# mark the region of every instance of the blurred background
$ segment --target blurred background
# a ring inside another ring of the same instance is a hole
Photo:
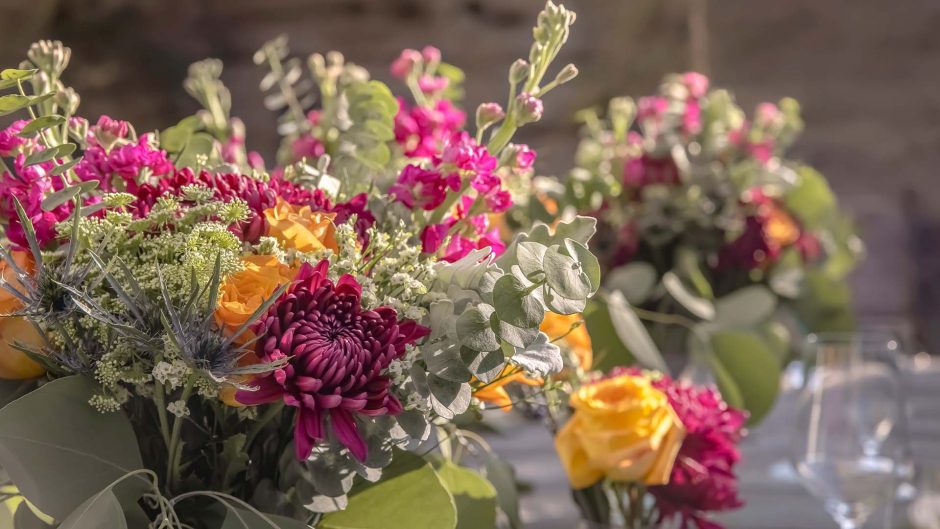
[[[580,77],[549,95],[543,120],[523,130],[519,139],[539,150],[538,172],[563,176],[570,169],[578,135],[574,112],[616,96],[652,94],[664,74],[695,69],[711,76],[713,85],[731,90],[745,109],[789,95],[801,101],[807,129],[793,152],[827,176],[845,208],[855,216],[869,255],[854,276],[855,303],[860,319],[901,326],[913,336],[914,351],[940,352],[940,327],[931,325],[940,315],[940,248],[935,242],[940,236],[940,191],[932,171],[940,164],[940,52],[940,4],[934,1],[806,0],[759,2],[746,0],[569,0],[564,3],[579,14],[568,44],[557,63],[575,62]],[[91,117],[106,114],[136,123],[139,131],[165,128],[198,108],[180,86],[190,63],[210,56],[225,60],[223,78],[233,93],[233,114],[243,118],[249,132],[248,146],[271,159],[277,144],[274,116],[263,108],[257,85],[264,72],[252,63],[252,55],[265,41],[286,33],[295,56],[337,49],[403,94],[387,70],[400,49],[432,44],[442,49],[445,59],[467,73],[465,109],[487,100],[503,101],[509,63],[528,52],[531,27],[542,0],[0,0],[0,66],[16,67],[31,42],[40,38],[60,39],[73,49],[73,62],[84,66],[68,70],[66,81],[83,95],[81,114]],[[550,439],[538,425],[505,424],[505,428],[528,428],[523,440],[500,446],[520,467],[521,478],[536,484],[539,502],[527,504],[528,518],[538,527],[570,527],[573,514],[564,480],[550,452]],[[759,478],[767,469],[750,466]]]

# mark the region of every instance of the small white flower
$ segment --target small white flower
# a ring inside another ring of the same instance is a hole
[[[180,418],[190,415],[190,411],[185,401],[181,400],[177,400],[167,405],[167,411]]]

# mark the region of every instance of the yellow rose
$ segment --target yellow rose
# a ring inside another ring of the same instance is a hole
[[[605,477],[615,481],[640,482],[649,485],[661,485],[667,483],[685,433],[680,421],[671,407],[665,394],[653,387],[647,378],[623,375],[583,386],[571,396],[569,403],[574,410],[573,416],[559,431],[554,442],[573,488],[580,489],[592,485]]]
[[[543,321],[540,326],[540,330],[547,335],[550,341],[554,341],[560,339],[556,344],[569,351],[583,370],[587,371],[591,369],[593,362],[592,346],[590,337],[584,324],[572,327],[583,320],[583,316],[579,314],[569,315],[559,315],[551,312],[547,312]]]
[[[297,271],[282,263],[274,255],[253,255],[243,258],[244,269],[227,277],[221,288],[221,296],[215,314],[217,324],[232,333],[246,322],[252,313],[281,286],[292,281]]]
[[[335,213],[315,212],[311,210],[310,206],[297,207],[279,199],[275,207],[267,209],[263,212],[268,224],[268,235],[274,237],[288,249],[295,249],[302,252],[311,252],[324,249],[328,249],[336,253],[338,248],[335,238],[335,227],[332,221],[335,217]]]
[[[487,383],[483,383],[475,378],[470,383],[477,385],[473,392],[473,396],[479,400],[507,412],[512,409],[512,400],[505,388],[506,385],[516,382],[531,386],[540,385],[542,381],[527,377],[524,371],[516,366],[512,365],[507,365],[502,372],[493,382]]]
[[[0,379],[27,379],[39,377],[45,372],[43,366],[12,346],[14,340],[26,345],[38,346],[43,344],[42,336],[26,318],[19,316],[0,317]],[[22,308],[22,301],[6,289],[0,288],[0,314],[12,314]],[[5,261],[0,260],[0,272],[5,282],[20,292],[25,293],[25,287],[17,277],[16,270]],[[25,251],[10,251],[13,261],[19,269],[27,273],[32,273],[34,269],[32,255]]]

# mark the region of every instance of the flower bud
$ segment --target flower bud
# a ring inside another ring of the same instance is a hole
[[[509,79],[510,83],[517,84],[525,80],[529,73],[529,63],[522,59],[518,59],[510,66]]]
[[[498,103],[492,102],[488,102],[478,106],[476,113],[476,125],[478,129],[488,126],[502,119],[505,115],[505,114],[502,108]]]
[[[421,54],[425,62],[432,64],[438,64],[441,60],[441,51],[437,47],[431,46],[425,46],[422,50]]]
[[[522,93],[517,96],[516,102],[519,109],[519,115],[517,120],[520,125],[537,121],[541,119],[543,111],[543,103],[540,99],[527,93]]]
[[[71,49],[63,45],[62,41],[41,40],[31,45],[27,53],[29,60],[41,70],[55,75],[60,76],[67,67],[69,63],[71,55]]]
[[[556,76],[555,81],[560,85],[568,82],[575,78],[579,74],[577,67],[573,64],[567,64]]]
[[[400,79],[406,79],[412,72],[416,66],[421,63],[423,59],[421,53],[413,49],[405,49],[400,54],[398,58],[393,61],[390,70],[392,75]]]

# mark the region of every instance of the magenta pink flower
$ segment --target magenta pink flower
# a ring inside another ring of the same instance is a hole
[[[644,121],[649,120],[656,121],[660,121],[666,112],[668,108],[669,103],[667,99],[661,96],[649,96],[639,98],[637,102],[637,121]]]
[[[418,80],[418,86],[422,93],[427,94],[436,94],[446,90],[449,85],[449,79],[442,76],[433,76],[425,74],[420,76]]]
[[[421,55],[425,62],[430,63],[439,63],[441,59],[441,51],[436,47],[428,45],[422,49]]]
[[[528,145],[522,144],[516,146],[515,169],[521,171],[525,171],[531,169],[534,165],[537,155],[536,151],[532,150]]]
[[[461,129],[466,119],[464,113],[447,100],[440,100],[432,107],[418,105],[412,106],[399,97],[399,110],[395,117],[394,124],[394,132],[396,141],[402,148],[406,156],[421,158],[430,158],[437,155],[448,139]]]
[[[671,156],[656,157],[644,152],[641,156],[627,160],[624,166],[623,182],[625,186],[633,188],[640,188],[650,185],[675,185],[680,183],[680,176],[678,168]]]
[[[438,171],[424,169],[417,165],[411,164],[405,167],[400,174],[395,184],[390,187],[389,194],[409,208],[417,208],[429,211],[436,209],[445,201],[448,190],[454,192],[460,189],[460,177],[454,173],[444,178]]]
[[[695,72],[688,72],[682,75],[683,84],[685,85],[689,92],[690,98],[699,99],[705,97],[709,86],[709,80],[705,75]]]
[[[432,254],[437,252],[440,248],[449,230],[451,224],[434,224],[426,226],[421,232],[422,252]]]
[[[86,139],[89,145],[96,145],[108,148],[116,141],[120,139],[125,139],[132,128],[128,122],[120,120],[113,119],[106,115],[99,116],[99,118],[96,125],[89,128]]]
[[[253,330],[260,338],[256,343],[256,354],[263,362],[289,358],[285,366],[255,380],[256,391],[238,391],[235,398],[246,406],[280,401],[296,409],[294,436],[296,458],[306,460],[315,445],[326,438],[326,426],[330,425],[337,439],[360,461],[367,457],[367,446],[357,426],[357,419],[385,415],[397,415],[403,408],[393,393],[386,370],[392,361],[403,356],[407,346],[428,335],[430,330],[411,320],[399,320],[395,310],[386,306],[366,311],[360,306],[361,288],[352,275],[344,275],[334,284],[328,277],[328,261],[324,260],[315,266],[305,263],[288,292],[278,299]]]
[[[294,161],[299,161],[304,158],[316,159],[322,156],[326,153],[325,145],[318,139],[311,134],[306,133],[293,140],[291,144],[291,152]]]
[[[17,136],[29,122],[28,120],[17,120],[0,132],[0,156],[8,157],[13,155],[14,151],[29,142],[30,140]]]
[[[738,486],[734,468],[740,459],[738,444],[745,434],[746,413],[728,406],[717,391],[710,387],[697,387],[663,376],[653,382],[654,387],[664,392],[687,432],[679,452],[668,484],[648,488],[656,502],[660,520],[678,517],[682,528],[721,529],[719,525],[709,519],[709,513],[740,508],[744,504],[738,495]],[[637,368],[620,369],[618,373],[641,374]]]
[[[117,176],[126,183],[136,182],[142,170],[147,168],[151,176],[158,177],[170,174],[175,170],[173,164],[169,159],[166,152],[151,146],[149,134],[144,134],[139,138],[138,143],[123,145],[107,151],[99,144],[90,145],[86,150],[82,160],[74,168],[77,175],[84,181],[93,180],[99,181],[101,189],[105,191],[115,191],[113,177]]]
[[[406,79],[412,72],[415,66],[421,62],[422,58],[422,54],[416,50],[412,49],[404,49],[396,59],[392,63],[390,69],[392,75],[399,79]]]
[[[685,134],[690,135],[695,135],[701,132],[702,125],[701,106],[697,99],[690,99],[686,104],[682,119],[682,129]]]
[[[20,152],[14,159],[13,174],[5,172],[0,176],[0,214],[8,220],[6,231],[7,238],[16,245],[24,247],[28,244],[23,227],[17,216],[13,198],[19,200],[36,233],[37,242],[44,247],[57,236],[55,225],[68,218],[73,210],[72,202],[67,202],[47,212],[41,206],[43,199],[50,194],[63,188],[62,178],[51,176],[50,172],[54,166],[51,161],[25,166],[26,152]]]

